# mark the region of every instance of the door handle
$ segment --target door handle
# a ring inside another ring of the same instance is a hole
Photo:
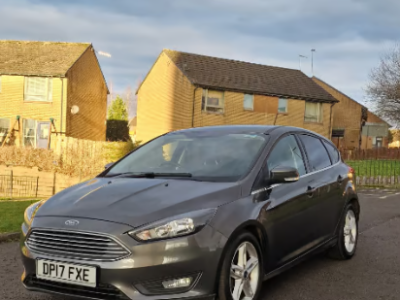
[[[316,192],[317,188],[316,188],[309,186],[307,188],[307,194],[310,198],[313,197],[314,193]]]

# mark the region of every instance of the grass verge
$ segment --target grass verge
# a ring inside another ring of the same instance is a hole
[[[8,201],[0,202],[0,233],[5,233],[16,232],[20,231],[20,228],[24,218],[24,212],[27,207],[33,203],[37,202],[39,200],[32,200],[28,201]]]
[[[389,176],[387,177],[394,176],[400,176],[400,161],[398,160],[350,160],[345,162],[355,170],[357,176]]]

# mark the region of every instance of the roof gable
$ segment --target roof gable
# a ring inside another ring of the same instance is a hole
[[[319,78],[315,76],[312,77],[313,81],[314,79],[326,85],[338,93],[347,98],[353,102],[354,102],[362,107],[366,108],[366,107],[354,99],[347,95],[341,91],[340,91],[326,82]]]
[[[235,91],[297,99],[325,102],[338,102],[335,98],[326,91],[305,74],[298,70],[269,66],[234,60],[182,52],[166,49],[162,50],[176,65],[191,82],[195,85],[206,88],[212,88]]]
[[[315,76],[314,75],[311,79],[316,80],[326,85],[338,93],[347,98],[353,102],[368,110],[368,114],[370,114],[374,116],[386,124],[390,127],[392,127],[392,125],[391,125],[383,119],[369,110],[368,108],[349,96],[327,83],[321,79]]]
[[[64,77],[70,68],[91,45],[90,43],[77,43],[55,42],[22,41],[0,40],[0,75],[13,75],[36,76],[46,76],[53,77],[57,76]]]

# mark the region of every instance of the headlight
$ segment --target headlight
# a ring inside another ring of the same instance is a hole
[[[42,204],[43,204],[44,200],[37,202],[29,206],[25,211],[24,215],[24,219],[26,224],[30,224],[32,221],[37,211]]]
[[[216,209],[205,209],[181,215],[176,216],[172,218],[162,220],[132,231],[128,232],[129,235],[138,240],[143,241],[166,239],[187,235],[194,233],[198,231],[206,225],[210,219],[215,215]]]

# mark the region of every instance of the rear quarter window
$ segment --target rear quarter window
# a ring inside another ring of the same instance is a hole
[[[325,141],[324,140],[324,145],[325,145],[331,158],[333,164],[338,163],[340,159],[340,155],[338,150],[331,144]]]
[[[327,151],[322,142],[319,138],[313,136],[307,135],[299,135],[300,138],[304,145],[307,155],[311,170],[309,171],[313,172],[318,171],[327,167],[331,166],[331,161]]]

